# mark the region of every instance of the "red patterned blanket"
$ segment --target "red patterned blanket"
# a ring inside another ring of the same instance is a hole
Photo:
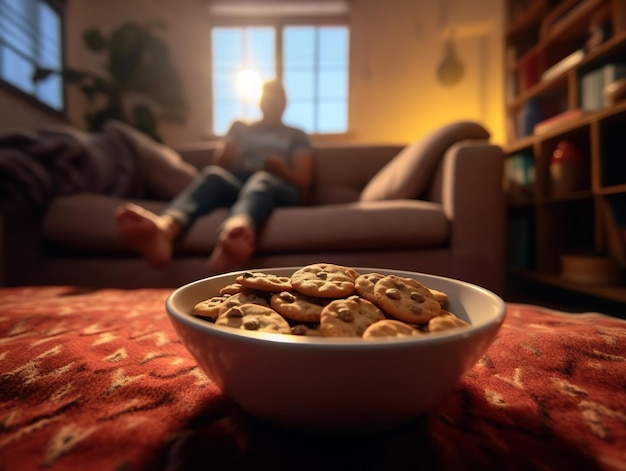
[[[0,288],[0,470],[92,470],[297,469],[485,469],[512,470],[543,469],[626,470],[626,321],[595,314],[566,314],[526,305],[509,304],[507,320],[489,352],[433,410],[411,423],[383,434],[340,437],[310,436],[284,431],[257,421],[240,411],[204,376],[177,337],[163,308],[169,290],[84,290],[68,287]]]

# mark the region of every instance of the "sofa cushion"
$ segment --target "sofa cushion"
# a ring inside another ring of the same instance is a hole
[[[414,200],[392,200],[394,201],[363,202],[307,207],[289,207],[274,211],[260,239],[260,249],[265,252],[292,252],[346,250],[377,250],[428,247],[443,245],[449,240],[449,225],[440,204]]]
[[[445,245],[449,238],[449,225],[440,204],[413,200],[396,200],[381,202],[359,202],[321,206],[280,208],[274,211],[259,240],[259,252],[300,252],[330,250],[372,250],[429,247]],[[124,200],[104,195],[83,193],[55,199],[47,212],[44,222],[44,234],[46,239],[58,247],[79,252],[130,253],[118,236],[113,216],[114,208]],[[176,247],[178,253],[208,255],[215,245],[217,229],[228,215],[227,209],[219,209],[199,219]],[[132,200],[137,203],[155,212],[163,208],[165,203],[150,201]]]
[[[470,121],[458,121],[436,129],[403,150],[374,176],[360,194],[360,201],[373,201],[408,198],[417,198],[425,192],[441,157],[450,146],[462,140],[475,139],[485,140],[489,138],[490,134],[483,126],[478,123]]]
[[[145,186],[145,196],[163,201],[168,201],[172,199],[189,184],[197,174],[197,168],[181,158],[180,154],[170,148],[155,141],[147,135],[120,121],[110,120],[104,125],[104,132],[120,136],[129,145],[134,148],[139,158],[139,164]]]

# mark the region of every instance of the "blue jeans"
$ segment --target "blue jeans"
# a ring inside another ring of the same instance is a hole
[[[281,206],[294,206],[301,203],[301,195],[298,187],[267,171],[259,171],[252,174],[234,174],[219,166],[211,165],[204,168],[192,182],[180,193],[174,199],[162,213],[170,215],[180,223],[182,233],[189,229],[198,217],[207,214],[220,207],[229,207],[231,215],[239,215],[247,217],[252,223],[257,233],[270,216],[274,208]]]

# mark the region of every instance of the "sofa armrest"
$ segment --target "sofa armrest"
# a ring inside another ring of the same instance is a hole
[[[3,201],[0,205],[0,286],[17,286],[34,283],[37,278],[37,268],[43,259],[44,245],[43,231],[41,225],[42,215],[33,210],[30,206],[20,201]]]
[[[452,146],[446,153],[439,169],[433,189],[433,199],[441,202],[445,214],[451,225],[451,237],[450,242],[455,260],[456,278],[468,280],[470,272],[472,280],[477,280],[480,285],[499,293],[504,292],[506,269],[506,241],[505,198],[503,190],[503,153],[500,147],[481,141],[463,141]]]

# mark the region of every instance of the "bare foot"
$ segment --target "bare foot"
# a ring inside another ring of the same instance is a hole
[[[219,235],[217,244],[208,260],[209,274],[219,274],[238,269],[246,263],[251,257],[255,249],[256,243],[255,233],[251,223],[245,217],[231,217],[225,224],[223,229]]]
[[[115,212],[115,217],[120,235],[124,242],[134,250],[140,253],[151,267],[160,268],[166,266],[172,259],[172,241],[175,235],[171,219],[160,216],[137,205],[128,203],[117,208]]]

